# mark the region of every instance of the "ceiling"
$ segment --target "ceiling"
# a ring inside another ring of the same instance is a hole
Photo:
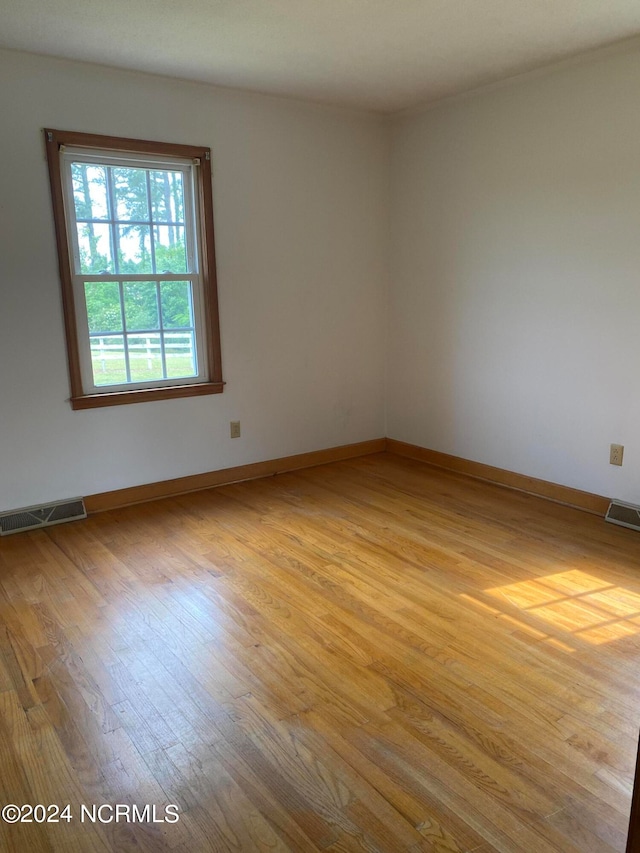
[[[0,7],[0,46],[229,86],[388,113],[411,108],[640,34],[640,3],[636,0],[389,0],[108,0],[2,0]]]

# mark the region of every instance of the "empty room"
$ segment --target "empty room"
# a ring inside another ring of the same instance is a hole
[[[6,0],[0,17],[0,849],[18,853],[187,853],[273,851],[344,853],[640,853],[640,787],[635,783],[640,721],[640,441],[640,398],[633,384],[640,358],[640,7],[629,0],[336,2],[122,2]]]

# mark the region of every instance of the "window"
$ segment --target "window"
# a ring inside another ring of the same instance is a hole
[[[75,409],[222,392],[209,149],[52,130],[45,130],[65,317],[72,404]]]

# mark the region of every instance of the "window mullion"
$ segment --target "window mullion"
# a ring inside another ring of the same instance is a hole
[[[76,218],[76,223],[86,224],[103,225],[117,223],[115,224],[132,225],[149,225],[149,220],[117,219],[108,217],[103,219]],[[186,224],[182,221],[175,221],[161,221],[160,224],[168,226],[181,227]]]
[[[167,370],[166,359],[165,342],[164,327],[162,314],[161,291],[161,286],[159,281],[156,281],[156,295],[158,307],[158,314],[160,333],[160,347],[163,377],[165,380],[167,377]]]
[[[118,283],[119,285],[119,290],[121,310],[123,330],[123,346],[125,361],[126,381],[131,383],[131,374],[128,341],[126,315],[124,297],[123,283],[121,279]]]
[[[193,273],[162,273],[158,274],[148,273],[141,273],[137,274],[131,273],[112,274],[108,273],[92,274],[87,273],[85,274],[81,273],[76,276],[83,281],[88,282],[96,281],[105,282],[122,280],[131,281],[157,281],[164,282],[181,281],[198,282],[198,275]]]
[[[150,171],[146,169],[146,181],[147,199],[149,216],[150,238],[150,245],[152,264],[152,269],[154,274],[157,272],[155,249],[155,245],[154,224],[152,210],[152,202],[150,180]]]
[[[119,258],[116,219],[116,215],[115,194],[113,184],[112,167],[105,167],[107,178],[107,201],[109,217],[109,228],[111,237],[112,249],[112,254],[115,274],[119,274]]]

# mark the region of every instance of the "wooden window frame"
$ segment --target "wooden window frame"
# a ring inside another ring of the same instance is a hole
[[[210,148],[51,129],[44,130],[50,181],[66,337],[71,392],[70,403],[74,410],[219,393],[223,391],[215,253],[213,214],[211,155]],[[78,332],[78,315],[76,310],[73,281],[71,246],[67,226],[60,152],[62,146],[66,146],[124,153],[132,153],[183,158],[200,161],[195,173],[198,202],[197,234],[200,248],[200,272],[204,313],[203,323],[206,340],[207,381],[195,383],[110,391],[106,385],[104,392],[86,393],[82,381]]]

